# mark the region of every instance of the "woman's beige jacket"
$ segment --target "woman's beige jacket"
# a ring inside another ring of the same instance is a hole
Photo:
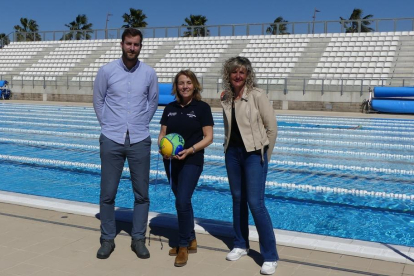
[[[277,124],[273,108],[264,91],[258,88],[254,88],[248,93],[246,93],[246,89],[244,89],[242,98],[234,101],[235,103],[235,110],[236,120],[247,152],[262,150],[262,158],[265,146],[268,146],[267,156],[269,161],[276,141],[277,133]],[[224,127],[225,134],[224,147],[224,151],[226,152],[228,145],[231,131],[232,111],[231,100],[226,102],[226,95],[223,91],[221,98],[221,103],[223,107]]]

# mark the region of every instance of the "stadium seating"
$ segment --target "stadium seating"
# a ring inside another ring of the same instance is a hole
[[[375,32],[351,34],[339,33],[317,34],[233,36],[190,38],[181,37],[167,38],[146,38],[139,58],[154,67],[159,77],[160,82],[168,83],[180,69],[191,69],[199,76],[220,76],[220,71],[223,61],[231,56],[241,55],[247,57],[251,60],[260,84],[282,84],[289,78],[306,80],[307,85],[351,86],[370,85],[379,85],[385,80],[398,76],[397,63],[403,60],[400,55],[404,56],[401,49],[405,42],[414,39],[414,32]],[[99,68],[103,65],[121,57],[120,39],[98,39],[94,40],[19,42],[12,42],[0,50],[0,75],[13,74],[13,80],[32,80],[55,81],[59,78],[65,78],[69,81],[80,82],[92,82]]]

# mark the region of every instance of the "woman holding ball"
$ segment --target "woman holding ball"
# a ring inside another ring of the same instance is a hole
[[[176,256],[174,265],[178,267],[186,265],[188,258],[188,253],[197,253],[197,245],[194,228],[194,217],[191,198],[203,169],[204,159],[204,149],[213,142],[213,127],[214,123],[210,106],[201,100],[201,87],[194,73],[189,70],[182,70],[174,77],[173,89],[172,93],[175,97],[175,101],[168,104],[165,108],[160,122],[161,127],[158,139],[158,146],[164,136],[171,133],[176,133],[182,136],[185,142],[183,150],[172,156],[164,156],[164,165],[167,176],[172,186],[172,190],[176,199],[175,203],[177,212],[179,231],[179,240],[178,247],[174,247],[169,251],[169,255]]]

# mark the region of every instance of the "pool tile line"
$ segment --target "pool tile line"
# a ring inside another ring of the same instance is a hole
[[[327,252],[394,262],[410,264],[414,264],[414,248],[404,246],[384,244],[379,243],[333,237],[306,233],[276,229],[274,229],[278,244],[298,248]],[[99,206],[94,204],[57,199],[31,195],[0,191],[0,202],[56,211],[72,213],[75,214],[95,217],[99,212]],[[195,229],[197,233],[225,236],[230,236],[232,232],[231,223],[204,219],[196,219]],[[176,215],[149,212],[149,224],[155,226],[177,229]],[[117,208],[116,213],[117,220],[130,222],[132,215],[131,209],[123,208]],[[258,235],[255,227],[250,225],[250,240],[254,241],[258,241]]]

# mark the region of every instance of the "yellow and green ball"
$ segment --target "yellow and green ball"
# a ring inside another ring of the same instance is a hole
[[[170,133],[165,136],[161,139],[159,147],[161,152],[163,156],[167,156],[168,157],[176,155],[184,149],[184,146],[185,142],[182,136],[178,134],[174,133]]]

